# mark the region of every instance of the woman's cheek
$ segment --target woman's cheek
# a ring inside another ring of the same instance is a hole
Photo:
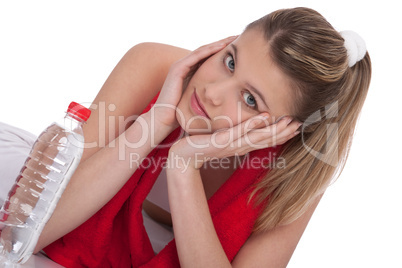
[[[213,130],[213,131],[217,131],[217,130],[230,128],[235,126],[239,124],[241,122],[237,119],[239,118],[225,116],[221,116],[219,119],[213,120],[212,126]]]

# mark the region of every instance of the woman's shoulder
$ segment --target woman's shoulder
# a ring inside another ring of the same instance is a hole
[[[181,51],[190,52],[190,50],[186,49],[180,47],[162,43],[154,42],[141,42],[134,46],[135,47],[139,47],[143,49],[154,50],[164,50],[177,51]]]
[[[164,65],[168,67],[174,62],[185,56],[192,51],[182,48],[166,44],[151,42],[145,42],[135,45],[126,53],[130,56],[145,60],[144,63],[152,65],[155,67],[155,64],[159,65]]]
[[[153,97],[161,88],[172,64],[192,52],[186,49],[170,45],[160,43],[148,42],[144,42],[136,45],[131,48],[122,59],[119,65],[121,66],[123,73],[127,72],[129,77],[134,77],[139,84],[136,88],[136,92],[141,92],[149,95],[149,97]],[[138,81],[139,77],[142,81]]]

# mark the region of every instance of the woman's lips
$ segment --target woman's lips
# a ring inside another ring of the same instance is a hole
[[[191,107],[194,113],[196,113],[196,114],[207,118],[210,119],[210,118],[201,102],[200,102],[195,90],[194,91],[191,97],[191,103],[190,101]]]

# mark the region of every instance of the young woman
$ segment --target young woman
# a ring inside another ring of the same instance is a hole
[[[124,267],[128,266],[173,267],[180,265],[184,267],[285,267],[326,187],[342,168],[346,159],[356,122],[368,91],[371,74],[371,63],[362,41],[355,34],[338,32],[316,11],[304,7],[276,11],[250,24],[240,36],[228,38],[192,51],[160,44],[146,43],[133,47],[118,64],[93,102],[91,116],[84,130],[86,142],[92,146],[86,148],[80,164],[38,242],[36,251],[43,249],[53,259],[68,267]],[[106,107],[103,117],[99,107]],[[154,235],[164,229],[158,238]]]

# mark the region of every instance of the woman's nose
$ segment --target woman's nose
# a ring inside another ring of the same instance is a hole
[[[216,106],[222,105],[224,101],[231,97],[230,96],[231,90],[232,92],[234,91],[229,89],[233,89],[233,85],[229,84],[231,83],[227,81],[219,81],[221,82],[216,82],[207,84],[205,87],[205,95],[206,101]]]

